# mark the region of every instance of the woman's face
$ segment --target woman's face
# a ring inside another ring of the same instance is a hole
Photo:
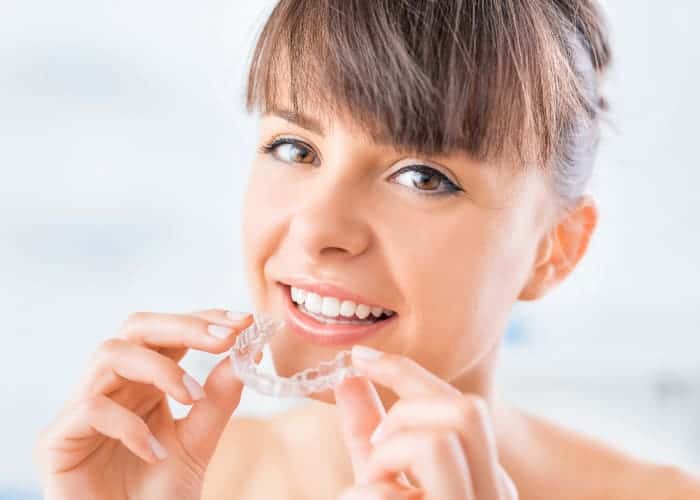
[[[410,357],[445,380],[454,381],[476,367],[481,359],[496,347],[506,326],[511,308],[533,272],[539,242],[550,226],[553,204],[545,179],[538,169],[528,169],[520,173],[475,161],[463,154],[426,158],[408,156],[354,130],[350,121],[334,117],[316,124],[320,130],[296,117],[272,113],[262,117],[258,146],[285,139],[268,153],[257,151],[245,201],[244,228],[246,270],[255,308],[285,319],[305,315],[303,324],[332,329],[299,310],[289,297],[292,283],[327,297],[364,303],[393,311],[394,315],[370,327],[349,327],[354,333],[367,331],[364,337],[350,341],[314,342],[292,328],[273,338],[271,347],[278,375],[287,376],[325,360],[357,343]],[[316,399],[332,400],[332,394],[322,393]]]

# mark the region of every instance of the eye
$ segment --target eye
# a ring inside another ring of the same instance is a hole
[[[398,180],[398,183],[417,190],[425,195],[455,194],[463,190],[442,173],[435,169],[424,165],[410,165],[402,168],[390,176],[390,180]]]
[[[298,140],[290,138],[278,138],[271,142],[261,146],[259,152],[266,154],[270,154],[281,161],[289,163],[313,163],[315,156],[311,147]]]

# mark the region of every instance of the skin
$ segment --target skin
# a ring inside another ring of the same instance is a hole
[[[300,275],[338,284],[398,313],[397,321],[361,343],[379,353],[366,360],[353,348],[353,362],[363,374],[315,397],[309,405],[262,421],[234,416],[242,388],[224,357],[204,381],[205,397],[195,400],[183,382],[180,361],[189,347],[219,355],[231,348],[237,333],[250,324],[250,316],[231,321],[220,308],[181,314],[138,312],[127,317],[117,338],[105,340],[91,361],[81,386],[37,442],[36,454],[46,498],[174,499],[269,498],[407,499],[411,498],[501,500],[552,498],[581,499],[700,498],[700,481],[677,468],[644,463],[585,436],[566,430],[511,406],[494,392],[494,380],[502,334],[516,300],[536,300],[564,280],[584,255],[598,218],[594,199],[585,196],[567,213],[559,210],[545,173],[532,168],[516,174],[504,165],[484,165],[461,154],[432,158],[412,158],[363,136],[347,117],[325,117],[321,134],[276,116],[262,118],[259,143],[281,135],[303,141],[314,153],[283,145],[275,156],[259,153],[255,159],[246,196],[244,234],[247,280],[256,308],[282,316],[282,296],[276,282]],[[351,346],[320,347],[289,333],[275,337],[271,347],[278,374],[287,375],[318,363]],[[410,175],[391,177],[401,166],[430,164],[465,190],[454,197],[421,195]],[[186,419],[173,420],[164,394],[193,407]],[[154,434],[169,454],[165,459],[155,456],[148,440]],[[207,332],[209,324],[227,326],[229,335],[221,340]],[[381,421],[379,438],[371,438]]]

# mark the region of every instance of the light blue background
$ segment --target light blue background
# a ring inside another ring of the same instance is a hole
[[[252,41],[271,3],[210,0],[200,2],[49,0],[3,1],[0,29],[0,305],[5,345],[0,371],[0,498],[29,498],[20,492],[37,488],[31,454],[38,430],[50,422],[80,378],[97,343],[114,334],[122,319],[132,310],[185,311],[209,307],[248,308],[239,237],[241,195],[254,150],[255,121],[242,112],[243,79]],[[613,107],[614,127],[607,128],[592,190],[600,200],[602,220],[588,255],[568,282],[544,300],[517,306],[498,378],[505,392],[523,406],[654,461],[676,463],[700,471],[700,407],[698,283],[700,279],[699,195],[697,61],[699,3],[618,0],[605,2],[613,27],[616,62],[606,88]],[[302,402],[272,400],[246,393],[239,413],[262,415]],[[193,352],[184,359],[185,367],[202,380],[216,359]]]

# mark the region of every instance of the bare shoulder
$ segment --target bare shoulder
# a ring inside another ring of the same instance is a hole
[[[536,455],[529,463],[534,464],[525,472],[530,478],[524,482],[537,492],[557,490],[559,494],[551,497],[575,500],[650,500],[654,499],[679,500],[700,500],[700,478],[676,466],[649,462],[612,446],[597,438],[576,430],[569,429],[546,419],[521,411],[523,422]],[[536,494],[520,496],[523,500],[541,497]],[[552,472],[556,474],[556,478],[551,477]]]

